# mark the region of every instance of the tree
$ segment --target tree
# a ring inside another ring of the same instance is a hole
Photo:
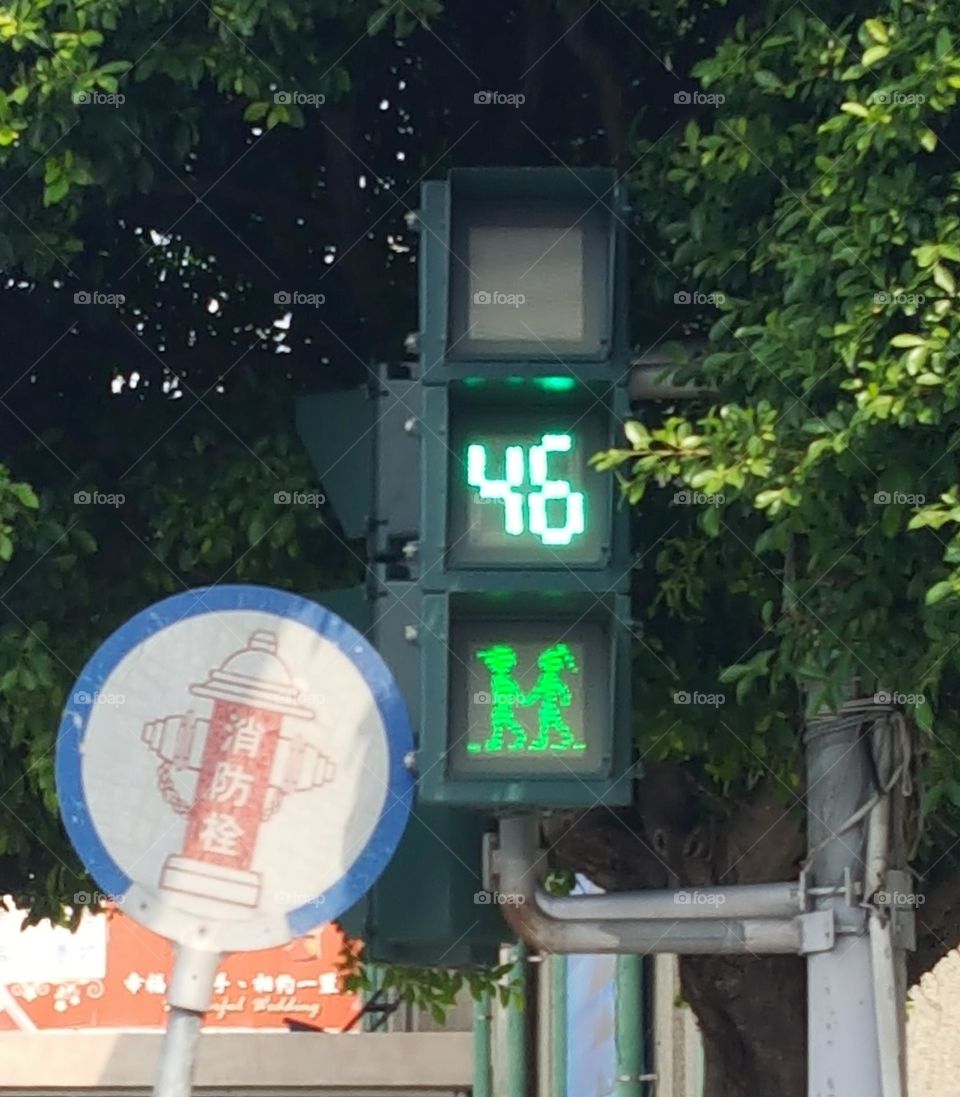
[[[309,487],[308,468],[290,429],[296,393],[358,381],[376,358],[399,356],[403,333],[415,326],[414,243],[403,221],[420,177],[463,163],[616,163],[636,195],[634,332],[644,346],[702,337],[710,351],[690,368],[720,395],[691,408],[645,407],[605,465],[621,474],[645,550],[635,589],[646,632],[636,648],[637,739],[648,769],[630,810],[559,821],[556,860],[615,888],[790,878],[803,851],[799,736],[806,688],[814,705],[834,703],[843,682],[895,692],[920,730],[924,820],[918,972],[957,940],[952,854],[960,795],[955,749],[958,478],[954,266],[959,259],[954,109],[960,70],[949,13],[935,4],[670,4],[529,0],[492,9],[466,3],[220,3],[27,0],[0,14],[1,266],[5,269],[0,500],[0,784],[0,885],[44,911],[88,888],[57,822],[50,755],[62,698],[86,657],[115,625],[157,597],[193,585],[246,578],[309,591],[362,575],[363,557],[322,510],[278,509],[275,492]],[[683,986],[705,1029],[710,1097],[803,1092],[803,971],[799,959],[686,958]],[[523,94],[520,109],[473,103],[481,87]],[[726,696],[720,707],[675,704],[683,691]],[[73,501],[79,491],[115,497],[111,506]]]

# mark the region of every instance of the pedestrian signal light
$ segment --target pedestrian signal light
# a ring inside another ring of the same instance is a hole
[[[608,414],[578,402],[562,405],[549,417],[532,400],[524,410],[485,403],[467,399],[455,411],[454,443],[449,454],[451,523],[449,559],[452,566],[534,566],[565,569],[571,566],[602,566],[607,556],[612,505],[611,479],[590,467],[589,458],[607,443]]]
[[[610,634],[596,613],[581,620],[567,615],[537,620],[464,617],[452,622],[449,658],[451,695],[447,771],[452,780],[519,776],[570,779],[575,775],[598,775],[609,761],[611,709],[609,685],[612,673]]]

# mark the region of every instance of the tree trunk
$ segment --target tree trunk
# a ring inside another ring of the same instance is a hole
[[[806,1005],[805,962],[800,956],[711,956],[680,958],[680,971],[684,997],[694,1010],[703,1035],[705,1058],[704,1097],[754,1097],[758,1094],[774,1094],[778,1097],[806,1097]]]

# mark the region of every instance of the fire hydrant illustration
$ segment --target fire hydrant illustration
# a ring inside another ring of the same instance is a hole
[[[190,685],[190,694],[214,701],[209,719],[192,711],[147,722],[142,729],[142,741],[161,758],[158,774],[160,792],[174,811],[187,817],[187,831],[181,851],[166,858],[159,882],[160,888],[254,908],[259,903],[261,876],[251,868],[261,824],[280,809],[286,796],[325,785],[334,779],[335,764],[290,721],[314,721],[316,713],[302,704],[287,667],[277,655],[277,635],[261,629],[252,634],[246,647],[232,653],[204,682]]]

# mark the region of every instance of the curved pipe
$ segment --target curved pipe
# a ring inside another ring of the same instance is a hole
[[[500,908],[509,926],[527,943],[547,952],[565,953],[786,954],[800,952],[800,928],[796,919],[759,918],[719,919],[676,919],[671,915],[663,919],[615,918],[563,920],[541,908],[535,866],[539,858],[537,845],[538,829],[535,815],[501,819],[500,825],[500,847],[497,859],[498,888],[507,900]],[[587,911],[586,903],[577,908]]]
[[[535,902],[547,916],[563,921],[589,918],[602,920],[633,919],[712,921],[745,918],[791,918],[802,912],[798,883],[774,883],[712,888],[664,889],[563,897],[552,896],[539,887],[535,888]]]

